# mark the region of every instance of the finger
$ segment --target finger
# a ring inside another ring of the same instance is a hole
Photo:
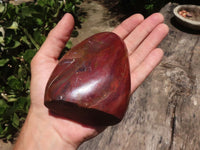
[[[163,39],[164,39],[167,34],[169,30],[168,26],[164,24],[161,24],[157,26],[146,38],[138,48],[130,55],[129,59],[130,65],[131,63],[130,69],[133,70],[144,60],[151,51],[152,50],[156,48]]]
[[[151,72],[159,63],[161,60],[163,56],[163,52],[162,49],[156,48],[158,49],[154,49],[146,58],[135,70],[131,72],[131,92],[133,92],[146,78]]]
[[[61,52],[65,46],[67,41],[69,40],[71,32],[72,32],[74,25],[74,20],[71,14],[68,13],[63,16],[63,17],[56,26],[53,30],[51,30],[46,40],[43,44],[38,53],[39,54],[45,56],[47,58],[53,59],[57,60],[57,59],[60,55]]]
[[[116,27],[113,31],[115,33],[123,39],[130,34],[132,30],[136,28],[135,27],[141,23],[144,19],[144,17],[140,14],[137,14],[133,15],[122,22],[120,25]]]
[[[149,35],[156,26],[164,21],[164,17],[159,13],[156,13],[150,16],[146,19],[138,26],[137,26],[135,30],[134,30],[126,37],[125,42],[126,45],[129,53],[130,54],[135,50],[146,37],[147,36]]]

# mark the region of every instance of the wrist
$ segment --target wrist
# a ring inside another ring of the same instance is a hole
[[[14,150],[56,150],[54,149],[61,150],[75,150],[77,147],[69,142],[63,140],[56,131],[51,125],[50,126],[48,121],[47,121],[38,114],[34,113],[32,109],[30,109],[26,120],[22,129],[19,137],[15,145]]]

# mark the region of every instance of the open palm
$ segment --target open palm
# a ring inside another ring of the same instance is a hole
[[[53,30],[50,32],[48,37],[38,52],[33,59],[31,65],[31,71],[32,75],[31,84],[31,105],[29,115],[32,114],[37,121],[45,128],[49,130],[50,134],[52,132],[53,136],[57,136],[67,143],[71,144],[75,149],[79,145],[85,140],[96,135],[103,130],[103,128],[86,126],[72,121],[65,118],[61,118],[50,115],[47,108],[44,105],[44,97],[45,87],[48,80],[53,70],[58,63],[58,58],[61,52],[69,38],[74,25],[74,21],[72,16],[70,14],[66,14]],[[163,51],[156,46],[161,42],[168,32],[168,28],[163,22],[163,16],[157,13],[152,15],[144,20],[143,16],[139,14],[134,15],[127,19],[118,26],[113,32],[119,35],[124,41],[127,47],[129,55],[130,68],[131,72],[131,92],[133,92],[144,80],[149,74],[157,65],[160,61],[163,55]]]

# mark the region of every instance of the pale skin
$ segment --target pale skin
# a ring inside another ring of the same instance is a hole
[[[44,93],[46,84],[50,75],[58,62],[58,58],[67,41],[69,40],[71,31],[73,30],[74,24],[73,17],[69,14],[65,14],[64,16],[54,29],[49,33],[48,37],[39,50],[31,62],[31,71],[32,75],[31,84],[31,106],[26,120],[13,150],[76,150],[82,142],[95,136],[105,128],[97,127],[89,127],[76,122],[71,121],[66,118],[60,118],[50,115],[48,110],[44,105]],[[157,47],[167,34],[168,32],[168,27],[163,23],[164,19],[162,15],[158,13],[155,13],[145,19],[139,14],[135,14],[124,21],[112,31],[120,36],[124,41],[127,47],[129,55],[129,59],[131,74],[131,93],[133,93],[159,63],[163,56],[163,50]]]

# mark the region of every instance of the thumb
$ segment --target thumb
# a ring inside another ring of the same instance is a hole
[[[68,13],[63,16],[63,17],[58,23],[55,28],[51,30],[46,40],[43,44],[42,46],[36,55],[39,57],[41,56],[43,58],[49,58],[55,60],[57,60],[60,55],[61,52],[65,46],[67,41],[69,40],[71,32],[72,32],[74,25],[74,20],[72,15]]]

